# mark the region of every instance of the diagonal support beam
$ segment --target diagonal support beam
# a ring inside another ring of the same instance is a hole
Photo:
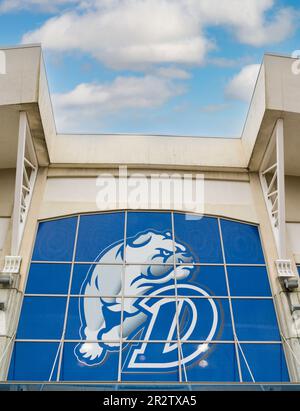
[[[19,126],[18,145],[16,169],[14,205],[12,220],[12,232],[11,255],[17,256],[19,252],[20,244],[28,211],[35,182],[37,173],[37,167],[38,165],[27,120],[27,116],[25,112],[20,112]],[[25,156],[28,151],[30,156],[30,160]]]
[[[285,197],[285,171],[284,148],[284,126],[283,119],[278,119],[275,126],[270,142],[265,154],[260,171],[260,178],[268,211],[276,241],[279,259],[286,259],[287,250],[286,249],[286,220]],[[276,163],[270,166],[269,163],[275,150],[276,156]]]
[[[284,145],[284,128],[283,119],[278,119],[276,127],[276,138],[277,172],[277,179],[278,201],[277,199],[278,207],[278,226],[279,236],[278,247],[279,259],[287,259],[286,240],[286,216],[285,193],[285,168]]]
[[[17,155],[16,173],[15,186],[14,204],[13,215],[13,223],[12,236],[11,255],[18,255],[19,248],[20,226],[21,215],[22,197],[22,192],[21,188],[23,183],[23,171],[25,152],[26,142],[27,124],[26,113],[21,111],[19,122],[18,148]]]

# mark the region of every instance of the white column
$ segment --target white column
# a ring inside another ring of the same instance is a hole
[[[276,140],[277,172],[278,200],[278,249],[279,259],[285,260],[287,258],[286,251],[286,215],[285,192],[285,169],[284,146],[284,124],[282,119],[278,119],[276,127]]]

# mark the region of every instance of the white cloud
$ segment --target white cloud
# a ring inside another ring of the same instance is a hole
[[[183,80],[191,78],[191,74],[185,70],[174,67],[162,67],[157,70],[157,74],[163,77],[169,78],[172,79],[181,79]]]
[[[197,64],[202,63],[209,47],[209,42],[200,32],[198,21],[193,19],[182,7],[177,1],[172,2],[168,0],[124,0],[122,1],[113,1],[92,10],[88,10],[83,13],[69,12],[49,20],[39,29],[31,33],[27,33],[23,38],[23,42],[28,43],[41,42],[47,49],[60,51],[79,50],[89,53],[109,66],[116,68],[141,68],[152,64],[163,63],[174,63]]]
[[[237,75],[232,78],[226,88],[225,92],[227,97],[232,99],[244,101],[249,102],[253,93],[255,85],[259,72],[260,68],[260,64],[253,64],[244,67]]]
[[[84,83],[79,85],[68,93],[53,94],[53,102],[56,119],[59,130],[68,129],[76,129],[84,124],[88,125],[90,121],[99,121],[108,115],[131,109],[141,110],[159,107],[173,97],[181,94],[185,92],[185,88],[182,84],[172,80],[153,75],[149,75],[141,77],[117,77],[113,82],[101,84],[97,83]]]
[[[108,66],[118,69],[122,68],[139,69],[154,64],[170,63],[175,64],[199,65],[203,63],[209,49],[213,47],[213,43],[204,35],[206,27],[219,26],[230,29],[238,41],[255,46],[278,42],[284,39],[292,32],[294,25],[294,17],[291,9],[283,8],[274,8],[275,0],[228,0],[224,1],[216,0],[89,0],[79,2],[79,8],[62,14],[50,19],[38,29],[23,36],[23,43],[32,43],[41,42],[45,48],[57,51],[67,51],[78,50],[90,54]],[[273,11],[271,18],[266,12]]]
[[[294,11],[290,8],[275,8],[276,0],[229,0],[225,1],[213,0],[187,0],[192,12],[197,12],[200,20],[204,25],[223,26],[230,28],[239,42],[255,46],[262,46],[266,44],[279,42],[285,39],[293,30],[295,21],[294,18]],[[266,13],[270,11],[274,12],[272,18],[268,18]]]
[[[5,13],[16,10],[25,9],[30,9],[34,11],[39,11],[56,12],[60,6],[76,5],[81,2],[77,0],[2,0],[0,3],[0,13]]]
[[[188,80],[191,76],[186,69],[193,66],[209,63],[226,67],[233,67],[238,62],[229,59],[208,57],[208,51],[215,47],[215,40],[208,37],[206,28],[220,27],[230,31],[233,37],[239,42],[253,46],[261,46],[282,41],[290,35],[295,27],[296,17],[295,9],[281,7],[277,0],[80,0],[0,0],[0,12],[12,10],[18,7],[52,11],[59,10],[58,14],[49,19],[39,28],[24,35],[22,41],[26,43],[41,42],[44,48],[56,52],[81,52],[92,56],[105,65],[115,69],[146,70],[149,74],[143,77],[119,77],[110,83],[80,84],[70,92],[54,95],[54,106],[59,129],[76,129],[83,125],[98,121],[111,114],[125,113],[129,109],[149,109],[161,106],[174,96],[182,94],[184,90],[183,85],[177,80]],[[247,65],[230,82],[225,91],[227,97],[245,101],[250,100],[260,65]],[[204,111],[210,113],[225,109],[228,105],[212,105],[201,108]],[[239,66],[248,62],[238,61]]]

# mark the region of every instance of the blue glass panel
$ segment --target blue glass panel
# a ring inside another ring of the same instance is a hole
[[[123,259],[124,226],[124,213],[103,213],[105,214],[91,215],[85,215],[80,217],[79,231],[78,236],[76,256],[76,261],[91,262],[97,261],[102,262],[118,262],[122,263]]]
[[[17,336],[18,339],[60,339],[62,335],[63,324],[64,320],[66,304],[66,298],[58,297],[25,297],[23,303]]]
[[[27,284],[26,289],[26,294],[68,294],[69,280],[70,280],[71,264],[46,264],[32,263],[29,271]]]
[[[229,280],[230,290],[232,296],[250,296],[271,297],[271,291],[267,271],[265,267],[232,267],[228,266],[227,268]]]
[[[247,299],[243,300],[232,300],[233,310],[237,335],[238,339],[242,341],[280,341],[280,336],[275,312],[273,302],[272,300],[254,300]]]
[[[133,212],[129,211],[127,217],[127,238],[133,237],[137,234],[148,230],[152,230],[160,232],[168,231],[172,232],[172,228],[171,213],[167,212]]]
[[[297,266],[299,275],[300,275],[300,266]]]
[[[128,212],[127,223],[127,237],[126,260],[130,263],[142,263],[157,264],[166,263],[173,264],[174,260],[174,254],[172,238],[172,230],[171,213],[140,212]]]
[[[105,357],[98,360],[96,358],[93,364],[89,363],[85,363],[83,358],[79,359],[77,358],[76,351],[79,345],[75,343],[64,343],[60,381],[105,381],[103,382],[117,381],[118,377],[119,351],[118,347],[116,347],[115,351],[110,352],[108,351]],[[91,344],[91,349],[97,350],[97,344]]]
[[[52,372],[52,381],[56,381],[58,363],[54,366],[56,356],[59,347],[59,343],[54,343],[16,342],[14,348],[8,377],[8,381],[49,381]]]
[[[185,380],[185,373],[188,381],[193,382],[201,381],[208,382],[238,382],[239,380],[238,368],[236,358],[236,353],[234,344],[200,344],[184,343],[182,346],[183,358],[196,357],[185,365],[185,372],[183,366],[182,369],[183,380]]]
[[[159,296],[166,295],[175,296],[175,286],[174,265],[157,265],[153,266],[143,265],[127,265],[125,269],[125,275],[124,296],[137,296],[154,294]]]
[[[265,263],[259,234],[258,227],[242,223],[225,220],[221,220],[221,224],[226,260],[227,264],[263,264]]]
[[[188,277],[182,280],[177,278],[178,290],[178,295],[201,295],[201,291],[199,292],[199,288],[207,293],[211,296],[228,296],[227,290],[225,274],[223,266],[195,266],[190,269],[190,273]],[[184,288],[185,283],[191,287],[187,288]]]
[[[166,350],[166,344],[160,343],[134,343],[126,345],[122,353],[122,381],[133,381],[138,382],[142,381],[157,382],[179,382],[178,350],[178,347],[176,343],[174,344]]]
[[[194,262],[207,263],[223,263],[221,245],[218,224],[218,220],[215,218],[204,217],[200,219],[197,219],[193,216],[182,214],[174,214],[175,238],[177,242],[185,244],[194,257]]]
[[[73,217],[71,218],[66,218],[50,221],[40,223],[39,226],[36,240],[32,260],[35,261],[72,261],[76,229],[77,217]]]
[[[81,302],[80,304],[81,299],[73,297],[71,297],[69,301],[67,324],[65,339],[71,339],[75,340],[79,339],[84,338],[84,334],[81,338],[81,333],[85,332],[84,331],[84,327],[82,327],[80,317],[80,310]]]
[[[71,294],[76,295],[97,295],[108,296],[119,295],[121,292],[121,283],[123,267],[118,265],[97,265],[75,264],[74,267],[72,279]]]
[[[207,299],[179,299],[178,304],[178,312],[180,328],[180,335],[181,339],[186,340],[186,335],[188,341],[194,341],[215,340],[224,341],[233,340],[232,323],[228,300],[222,299],[217,300]]]
[[[283,349],[281,344],[242,344],[241,346],[250,369],[256,382],[290,382]],[[241,366],[243,379],[244,382],[252,382],[251,376],[242,355],[240,355]]]
[[[120,326],[121,322],[121,300],[116,304],[116,298],[82,298],[71,297],[69,302],[68,317],[66,333],[66,339],[76,340],[77,339],[87,339],[84,331],[88,324],[92,324],[94,330],[95,325],[97,325],[100,333],[92,339],[107,340],[116,340],[115,333],[113,336],[111,329],[115,326]],[[106,324],[109,321],[110,328],[106,328]],[[89,317],[86,317],[86,312]],[[117,308],[120,311],[116,311]]]

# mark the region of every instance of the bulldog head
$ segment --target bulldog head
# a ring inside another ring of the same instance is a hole
[[[170,232],[163,233],[163,234],[152,231],[148,231],[131,238],[127,241],[126,252],[126,260],[128,264],[139,264],[140,266],[141,275],[149,281],[156,283],[162,283],[166,282],[175,276],[178,279],[183,279],[189,276],[193,267],[194,258],[185,245],[179,242],[173,243],[172,236]],[[176,266],[175,273],[174,270],[175,264]]]

